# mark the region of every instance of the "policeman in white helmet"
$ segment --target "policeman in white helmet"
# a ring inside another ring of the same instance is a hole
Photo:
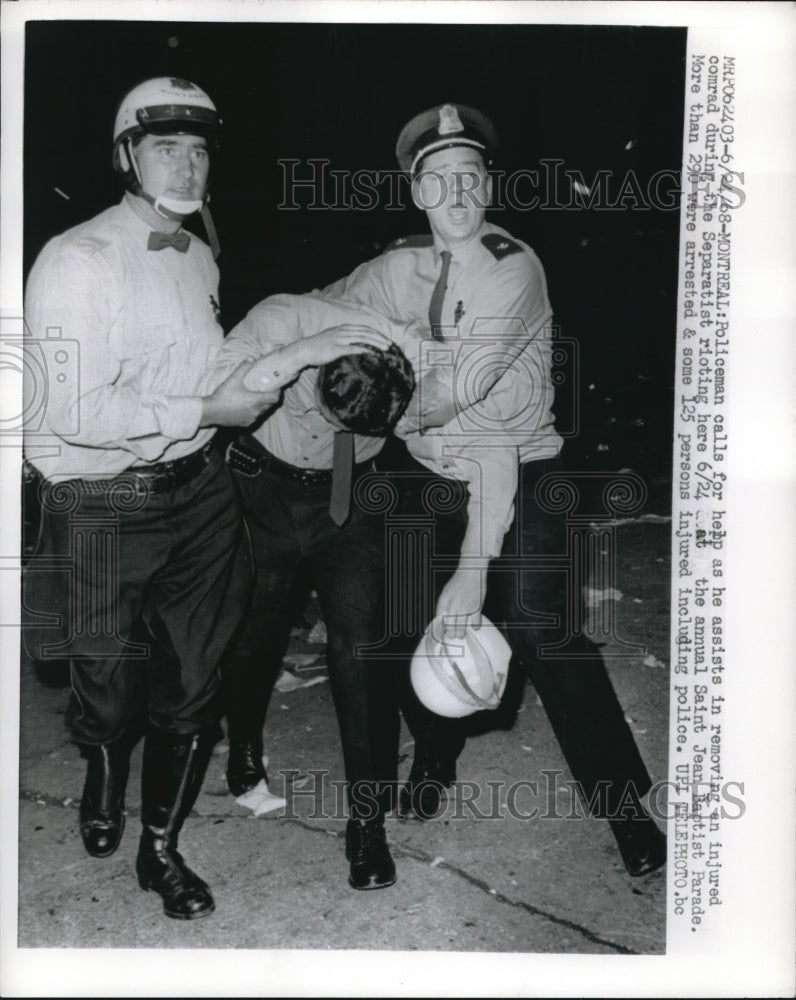
[[[214,439],[217,426],[247,426],[279,398],[277,393],[251,392],[242,384],[250,364],[219,375],[215,368],[224,337],[218,321],[218,269],[206,243],[182,230],[182,221],[197,210],[205,213],[211,153],[221,124],[213,101],[196,85],[180,78],[157,78],[140,83],[123,98],[114,127],[113,163],[128,188],[120,202],[46,243],[33,266],[26,289],[25,318],[30,337],[45,341],[57,330],[64,340],[47,373],[52,390],[39,434],[25,440],[25,453],[42,502],[40,543],[25,575],[25,602],[36,620],[23,634],[32,658],[70,658],[72,692],[66,721],[88,764],[78,819],[84,847],[95,859],[111,856],[120,844],[125,824],[125,796],[132,747],[145,723],[141,810],[142,830],[135,870],[141,887],[159,894],[168,917],[186,920],[211,914],[215,905],[207,884],[186,865],[177,849],[178,835],[199,790],[218,727],[217,698],[221,663],[245,607],[250,584],[244,532],[232,476]],[[71,566],[69,587],[54,564]],[[105,527],[112,535],[94,538]]]
[[[131,193],[146,200],[161,218],[177,225],[168,227],[175,232],[184,219],[196,212],[201,212],[214,258],[218,257],[219,249],[216,231],[208,207],[207,182],[210,152],[217,148],[221,121],[215,105],[208,95],[195,84],[185,79],[164,77],[144,81],[128,93],[120,105],[114,124],[113,164]],[[172,137],[167,144],[164,137]]]

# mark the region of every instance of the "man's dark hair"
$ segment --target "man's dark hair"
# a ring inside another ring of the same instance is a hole
[[[415,381],[412,365],[398,346],[392,343],[387,350],[375,348],[365,353],[344,356],[320,368],[318,375],[318,388],[321,401],[331,414],[348,429],[361,435],[384,436],[392,429],[404,412],[414,391]]]

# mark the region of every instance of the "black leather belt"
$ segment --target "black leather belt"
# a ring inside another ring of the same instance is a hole
[[[280,459],[268,452],[256,439],[247,438],[237,440],[230,445],[226,456],[230,467],[240,474],[252,478],[263,472],[278,476],[299,485],[306,486],[325,484],[330,486],[332,481],[332,469],[302,469]],[[373,461],[369,460],[353,466],[353,474],[355,478],[373,468]]]
[[[107,478],[78,478],[65,481],[69,487],[79,493],[90,494],[103,494],[122,485],[133,488],[147,494],[163,494],[186,484],[198,476],[212,460],[216,452],[215,440],[211,439],[206,445],[189,455],[172,461],[131,467],[115,476]]]
[[[168,462],[151,464],[146,466],[131,467],[127,472],[154,484],[163,483],[162,489],[152,488],[151,492],[165,492],[188,483],[204,470],[211,461],[216,453],[216,446],[215,439],[213,438],[200,449],[185,457]]]

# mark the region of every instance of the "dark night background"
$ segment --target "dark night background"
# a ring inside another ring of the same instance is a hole
[[[24,172],[25,275],[45,240],[117,202],[122,190],[111,168],[112,123],[120,97],[143,78],[160,75],[187,77],[204,87],[224,118],[223,147],[211,170],[212,208],[220,239],[222,321],[227,331],[263,296],[279,291],[302,292],[339,278],[400,235],[428,230],[416,209],[308,210],[309,194],[298,192],[299,211],[277,210],[283,192],[280,159],[298,159],[297,176],[309,175],[308,158],[329,159],[329,170],[395,170],[394,147],[399,130],[415,113],[447,100],[477,106],[494,119],[504,145],[497,167],[507,171],[539,169],[539,160],[563,159],[563,169],[579,170],[588,184],[599,169],[612,171],[611,192],[632,169],[644,191],[653,173],[681,168],[685,29],[622,27],[115,22],[28,22],[26,37]],[[544,264],[556,320],[564,337],[577,340],[580,355],[579,434],[570,441],[570,454],[587,469],[631,468],[645,476],[650,489],[650,509],[667,514],[670,503],[672,397],[679,218],[677,210],[601,210],[594,208],[492,212],[489,218],[532,246]],[[563,395],[558,405],[562,426],[571,426],[573,414]]]

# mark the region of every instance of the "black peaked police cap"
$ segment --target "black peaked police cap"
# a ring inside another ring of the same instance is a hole
[[[422,160],[428,154],[437,150],[457,146],[470,146],[481,151],[487,164],[494,158],[499,146],[497,131],[489,118],[478,110],[461,104],[446,103],[429,109],[412,118],[403,128],[397,141],[396,154],[401,169],[413,175]]]

